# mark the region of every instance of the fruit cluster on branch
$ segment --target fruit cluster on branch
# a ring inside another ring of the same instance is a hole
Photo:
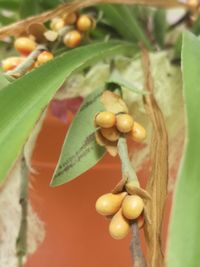
[[[138,227],[139,229],[143,227],[144,223],[144,217],[142,213],[144,208],[144,204],[143,200],[140,196],[136,195],[131,195],[124,191],[118,194],[108,193],[103,195],[97,200],[96,205],[96,211],[100,214],[109,218],[111,217],[109,228],[109,232],[111,236],[115,239],[122,239],[127,236],[130,230],[130,226],[133,220],[137,221]]]
[[[44,45],[45,49],[39,54],[32,66],[27,68],[27,72],[41,65],[46,63],[54,58],[54,48],[63,45],[69,49],[74,48],[81,44],[81,43],[87,35],[90,30],[95,27],[95,21],[92,15],[86,14],[70,13],[72,14],[67,13],[60,16],[61,17],[56,17],[51,20],[47,29],[45,25],[37,23],[30,25],[26,32],[21,36],[15,39],[14,44],[14,48],[20,55],[7,58],[2,61],[2,68],[4,72],[12,71],[25,62],[26,62],[28,56],[40,45]],[[18,74],[19,75],[10,75],[16,78],[20,77],[22,75]]]

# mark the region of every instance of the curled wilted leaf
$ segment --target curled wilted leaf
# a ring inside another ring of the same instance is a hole
[[[27,29],[28,34],[33,35],[38,43],[42,43],[46,42],[46,38],[45,38],[44,34],[46,31],[46,26],[45,28],[44,24],[38,23],[34,23],[30,25]]]
[[[118,152],[117,145],[117,141],[113,142],[112,142],[108,140],[104,137],[103,136],[100,131],[96,131],[96,133],[95,134],[97,143],[101,146],[104,146],[109,154],[114,157],[117,156]]]
[[[111,192],[115,194],[117,194],[123,191],[125,187],[126,181],[127,183],[127,178],[123,177],[119,182],[114,188]]]
[[[125,186],[126,187],[126,191],[130,194],[133,195],[137,195],[144,199],[150,200],[151,198],[150,194],[145,190],[141,188],[140,187],[138,182],[136,181],[132,181],[134,182],[127,182]]]
[[[101,100],[106,110],[112,112],[116,114],[119,113],[128,113],[128,108],[126,104],[119,95],[116,94],[108,90],[106,90],[102,95]]]

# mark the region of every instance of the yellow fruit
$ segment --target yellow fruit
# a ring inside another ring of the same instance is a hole
[[[62,18],[64,21],[66,25],[70,25],[75,23],[77,19],[77,14],[75,13],[71,13],[69,14],[64,14],[62,17]]]
[[[101,128],[101,130],[100,130],[102,135],[108,140],[110,141],[114,141],[113,142],[118,140],[120,135],[115,126],[114,127],[108,128]]]
[[[77,46],[81,43],[82,37],[79,31],[75,30],[71,30],[73,31],[69,31],[64,37],[63,41],[66,46],[70,48],[73,48]]]
[[[132,117],[128,114],[120,114],[116,116],[116,126],[118,130],[122,133],[127,133],[131,131],[133,127],[134,122]]]
[[[128,197],[127,195],[122,204],[122,212],[125,218],[132,220],[133,219],[137,219],[141,214],[144,208],[144,203],[142,198],[136,195],[129,195]]]
[[[50,28],[54,31],[58,31],[64,27],[65,25],[65,23],[63,19],[59,17],[57,17],[53,19],[52,20],[50,24]]]
[[[109,227],[109,232],[112,237],[117,240],[125,238],[128,234],[130,229],[130,226],[128,221],[122,214],[122,210],[120,209],[113,217],[111,220]]]
[[[123,193],[116,194],[108,193],[103,195],[99,198],[98,199],[96,203],[96,211],[100,214],[106,216],[112,215],[116,213],[120,208],[123,200],[127,194],[126,192],[121,192]]]
[[[86,15],[82,15],[78,18],[77,23],[76,25],[78,30],[82,32],[83,32],[87,31],[91,29],[93,25],[92,18],[91,20],[90,16]]]
[[[36,63],[37,67],[39,65],[41,65],[53,59],[54,57],[52,53],[48,51],[43,51],[38,57]]]
[[[18,57],[10,57],[2,61],[2,67],[3,71],[9,71],[14,69],[20,64],[23,62],[24,58]]]
[[[135,121],[132,129],[130,133],[130,136],[134,141],[139,142],[143,141],[146,137],[146,131],[143,126],[136,122]]]
[[[106,111],[102,112],[101,112],[96,115],[95,119],[96,125],[101,127],[104,128],[110,128],[114,126],[116,121],[116,118],[114,113]]]
[[[37,45],[35,41],[33,39],[26,37],[20,37],[15,40],[14,45],[15,49],[20,53],[24,55],[28,55],[29,54],[35,49]]]

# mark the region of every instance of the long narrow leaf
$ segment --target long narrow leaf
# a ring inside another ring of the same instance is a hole
[[[200,140],[200,124],[198,120],[200,116],[200,110],[199,106],[200,96],[200,90],[199,86],[200,82],[200,43],[199,39],[190,33],[185,33],[183,37],[182,60],[182,64],[185,100],[187,116],[187,141],[184,158],[182,162],[182,166],[180,172],[174,199],[174,204],[169,235],[170,235],[169,239],[167,267],[199,267],[200,235],[200,229],[199,225],[200,217],[200,211],[199,207],[200,199],[200,166],[199,162]]]
[[[72,50],[28,74],[6,87],[0,91],[0,145],[1,149],[0,158],[1,165],[0,170],[0,182],[2,182],[16,159],[41,113],[53,97],[56,92],[65,80],[69,76],[76,71],[80,70],[94,62],[110,56],[115,55],[129,51],[133,53],[135,49],[132,45],[125,43],[108,42],[110,43],[100,43],[86,46]]]
[[[95,116],[99,111],[103,110],[103,106],[100,99],[103,89],[96,90],[86,98],[75,118],[72,123],[67,135],[64,143],[59,161],[52,180],[51,185],[54,186],[60,185],[69,181],[75,178],[92,167],[101,159],[105,152],[105,149],[99,146],[96,141],[95,134],[94,120]]]

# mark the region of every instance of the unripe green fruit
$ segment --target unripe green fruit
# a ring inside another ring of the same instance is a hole
[[[122,214],[122,210],[120,209],[113,217],[111,220],[109,227],[109,232],[112,237],[117,240],[125,238],[128,234],[130,229],[130,226],[128,221]]]
[[[99,198],[98,199],[96,203],[96,211],[100,214],[106,216],[112,215],[116,213],[120,208],[123,200],[127,194],[126,192],[121,192],[123,193],[116,194],[108,193],[103,195]]]

